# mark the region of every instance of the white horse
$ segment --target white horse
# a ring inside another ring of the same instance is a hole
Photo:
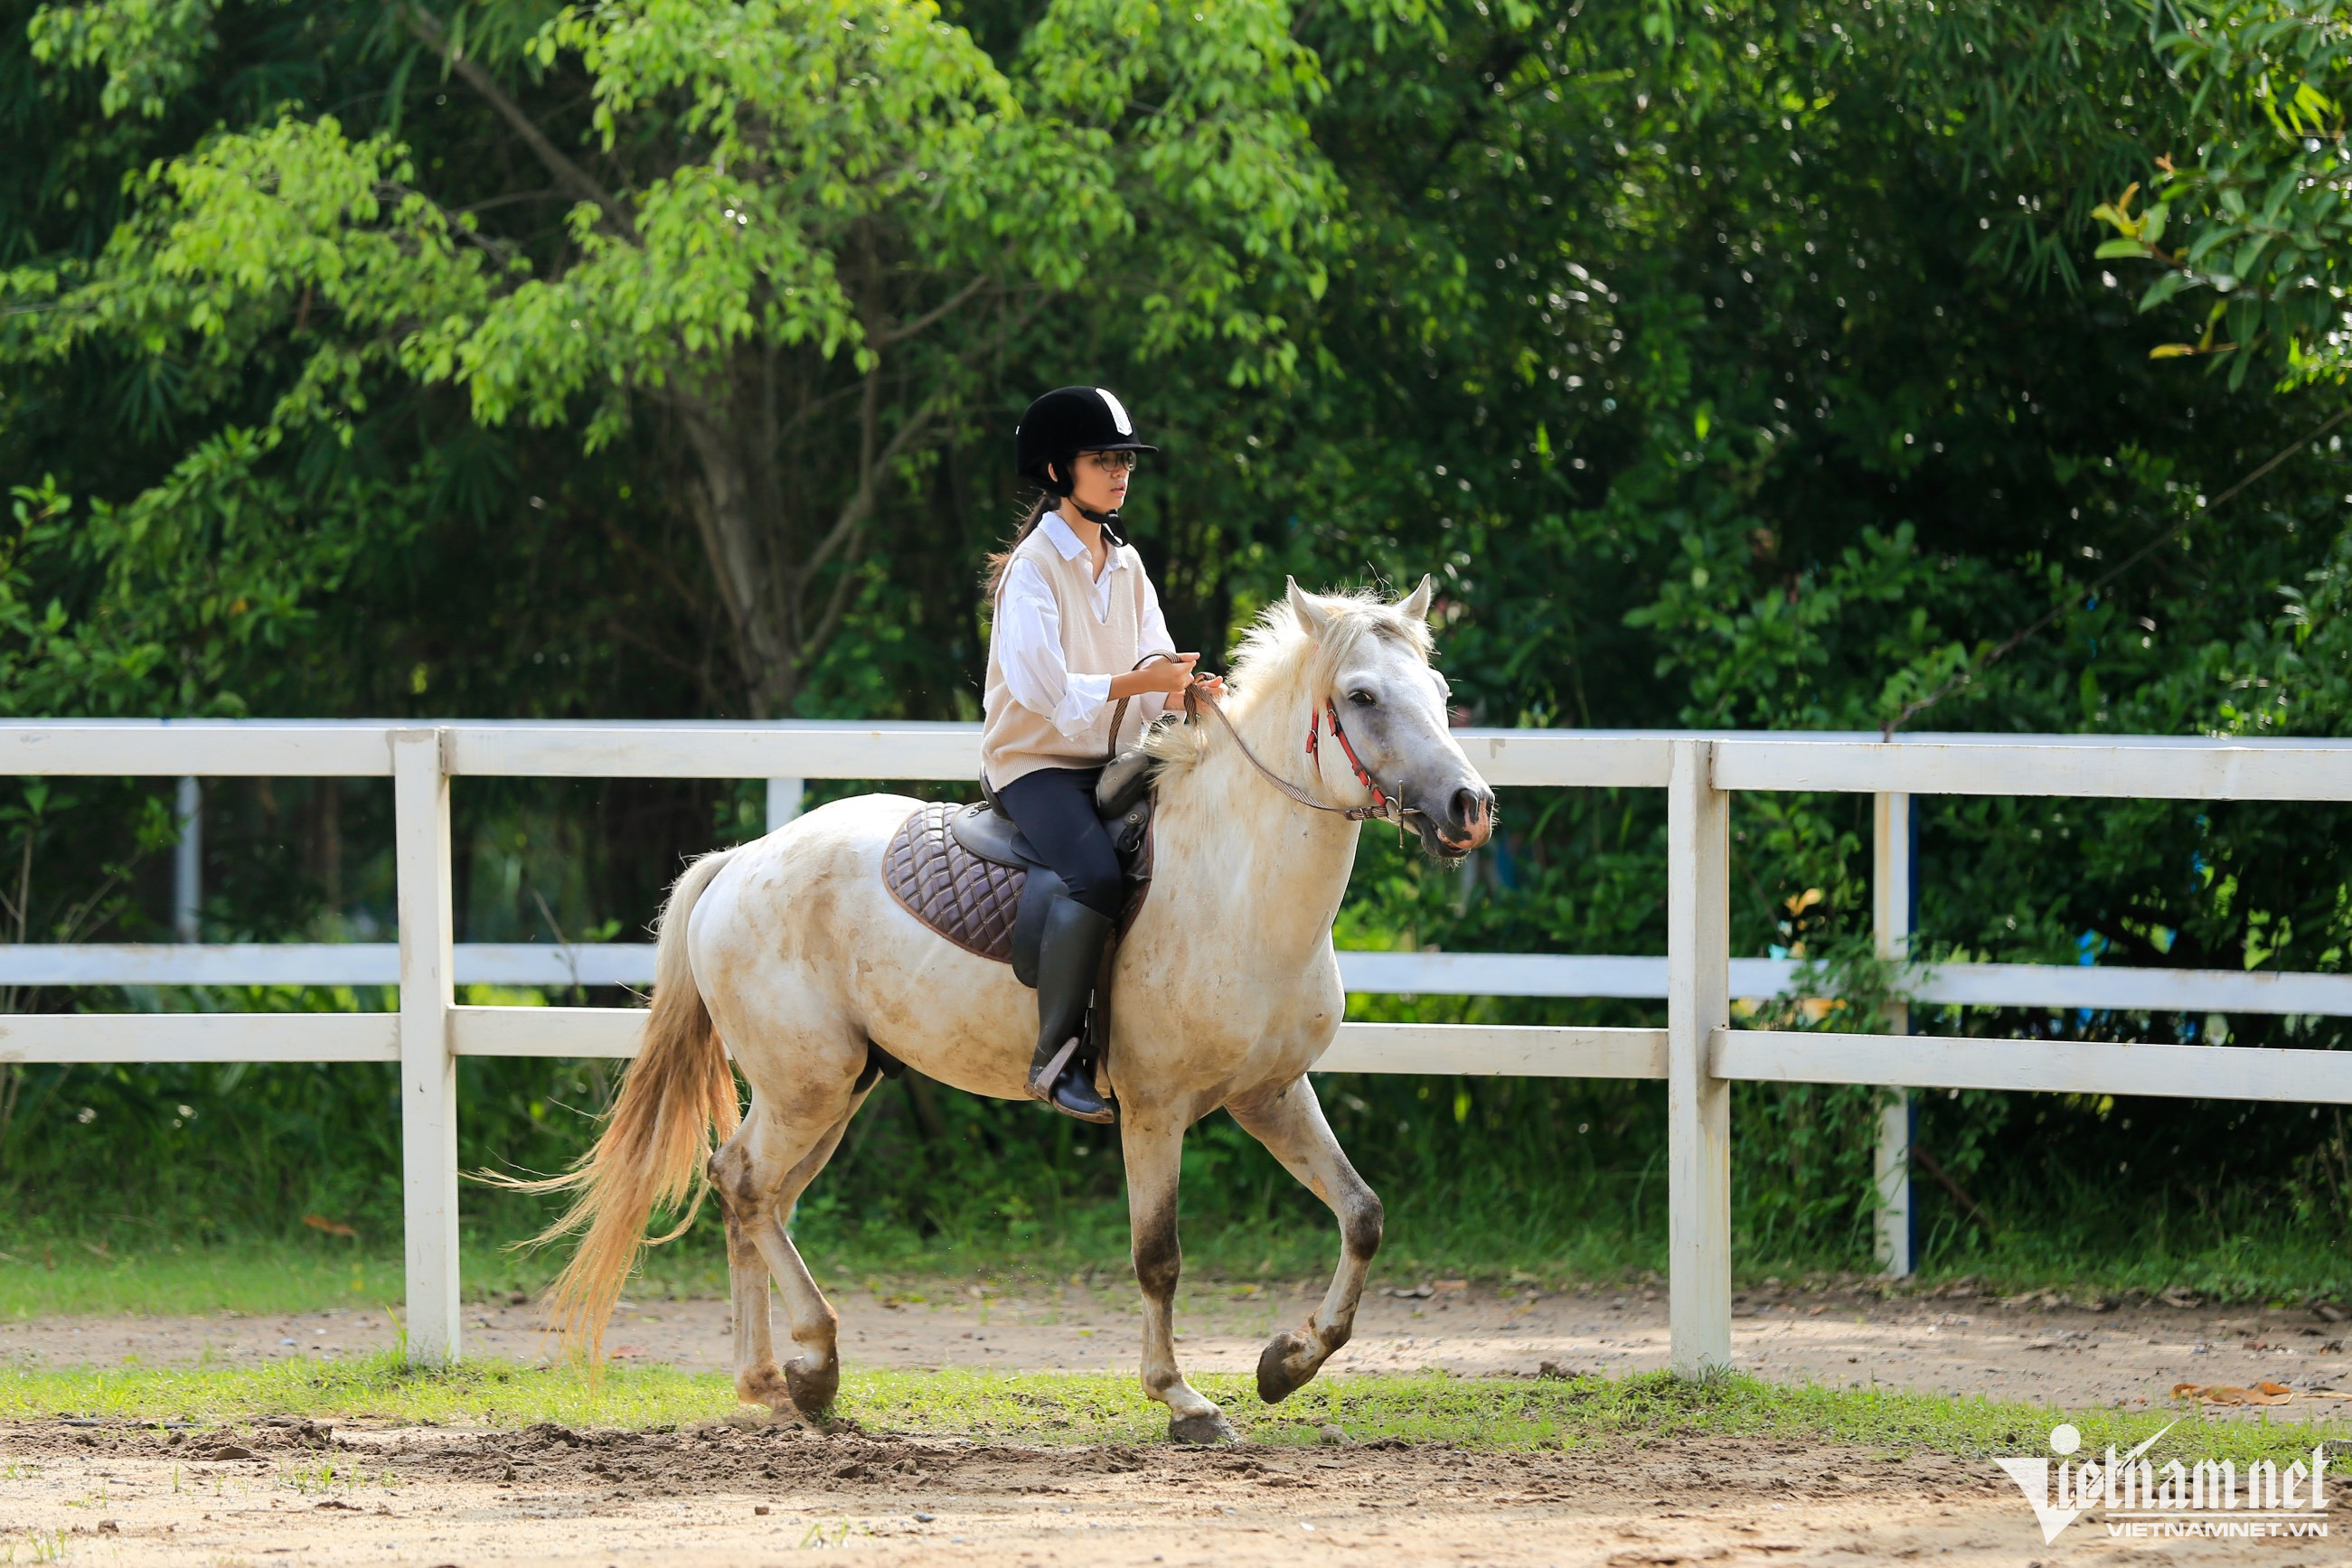
[[[1203,716],[1152,733],[1158,793],[1155,872],[1148,902],[1117,952],[1107,1076],[1119,1106],[1136,1272],[1144,1302],[1143,1388],[1168,1406],[1178,1441],[1231,1440],[1220,1408],[1187,1384],[1172,1354],[1171,1307],[1181,1266],[1176,1212],[1181,1143],[1187,1127],[1222,1105],[1338,1216],[1343,1251],[1325,1300],[1300,1328],[1276,1334],[1258,1364],[1259,1394],[1271,1404],[1304,1384],[1348,1341],[1383,1209],[1334,1139],[1307,1075],[1334,1038],[1345,1004],[1331,939],[1363,815],[1385,797],[1433,855],[1460,856],[1492,832],[1493,795],[1448,734],[1445,683],[1431,665],[1427,580],[1399,603],[1290,591],[1249,634],[1233,666],[1228,727]],[[783,1218],[831,1156],[872,1084],[868,1042],[935,1080],[980,1094],[1023,1100],[1036,1025],[1034,997],[1006,967],[960,949],[919,923],[884,888],[884,846],[919,801],[872,794],[826,805],[750,845],[701,857],[677,880],[659,923],[656,989],[644,1041],[597,1145],[572,1174],[538,1186],[575,1189],[573,1207],[548,1234],[584,1233],[550,1300],[557,1322],[594,1351],[656,1203],[679,1204],[707,1177],[725,1217],[732,1292],[737,1390],[743,1401],[817,1413],[832,1405],[838,1383],[837,1320],[789,1237]],[[770,1322],[770,1279],[782,1287],[795,1354],[779,1367]],[[740,1119],[730,1056],[752,1092]]]

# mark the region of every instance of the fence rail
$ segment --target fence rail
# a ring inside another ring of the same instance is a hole
[[[2352,974],[2002,964],[1921,965],[1907,973],[1903,988],[1913,1000],[1933,1006],[2075,1009],[2133,1013],[2352,1016]],[[0,945],[0,986],[88,987],[397,986],[400,953],[396,943]],[[1662,999],[1668,994],[1664,956],[1434,952],[1342,951],[1339,956],[1343,984],[1351,992],[1402,995]],[[546,988],[651,986],[654,971],[652,944],[459,944],[454,947],[455,983]],[[1785,995],[1801,973],[1797,960],[1732,959],[1728,979],[1734,998],[1758,999]]]
[[[1672,1359],[1691,1374],[1729,1363],[1729,1082],[1744,1080],[2352,1103],[2352,1052],[1734,1030],[1732,1001],[1783,992],[1795,966],[1728,956],[1728,796],[1741,790],[1846,791],[1877,796],[1876,922],[1883,952],[1899,959],[1909,936],[1907,821],[1913,793],[2330,801],[2352,800],[2352,742],[2135,737],[1814,735],[1476,730],[1456,732],[1471,759],[1495,786],[1664,789],[1668,801],[1668,954],[1658,956],[1343,953],[1342,977],[1351,991],[1664,999],[1664,1030],[1347,1023],[1318,1070],[1665,1079],[1668,1090]],[[352,985],[397,988],[398,1011],[379,1013],[126,1013],[0,1017],[0,1061],[387,1061],[401,1067],[409,1348],[420,1361],[459,1354],[456,1059],[467,1055],[621,1058],[635,1054],[644,1015],[638,1009],[459,1006],[457,985],[644,986],[651,977],[646,945],[455,945],[448,790],[457,776],[770,779],[772,823],[792,811],[802,779],[969,779],[978,769],[977,727],[942,724],[447,723],[342,721],[63,721],[0,725],[0,769],[21,775],[388,777],[394,783],[399,942],[339,945],[0,946],[0,985]],[[2352,1015],[2352,976],[1952,964],[1919,972],[1911,995],[1937,1006]],[[1882,1247],[1896,1270],[1907,1270],[1907,1119],[1896,1104],[1881,1124]]]

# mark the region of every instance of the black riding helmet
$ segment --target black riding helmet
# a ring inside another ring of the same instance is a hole
[[[1069,476],[1076,455],[1086,452],[1114,451],[1157,452],[1158,448],[1139,440],[1124,405],[1108,390],[1072,385],[1049,392],[1034,401],[1024,413],[1016,430],[1016,471],[1058,499],[1069,497],[1072,487]],[[1081,507],[1083,514],[1097,524],[1117,527],[1118,512],[1101,513]]]

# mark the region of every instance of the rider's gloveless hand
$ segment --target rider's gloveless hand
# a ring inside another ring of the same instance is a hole
[[[1192,668],[1202,655],[1197,652],[1177,653],[1172,658],[1155,661],[1138,670],[1114,677],[1109,686],[1109,698],[1114,699],[1149,694],[1173,695],[1181,691],[1192,680]]]

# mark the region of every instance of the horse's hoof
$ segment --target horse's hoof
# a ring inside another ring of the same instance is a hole
[[[761,1405],[779,1414],[792,1407],[795,1403],[790,1391],[785,1375],[772,1362],[739,1375],[736,1385],[740,1400],[748,1405]]]
[[[1318,1347],[1296,1333],[1286,1332],[1276,1335],[1264,1348],[1257,1368],[1257,1384],[1260,1398],[1268,1405],[1277,1404],[1313,1377],[1319,1365],[1311,1359]],[[1303,1371],[1294,1371],[1290,1364],[1295,1358],[1307,1362]]]
[[[1179,1444],[1203,1446],[1221,1446],[1239,1443],[1240,1437],[1221,1412],[1212,1412],[1171,1418],[1169,1428],[1171,1439]]]
[[[803,1413],[814,1416],[830,1410],[836,1397],[839,1377],[838,1362],[832,1362],[812,1370],[797,1359],[783,1368],[793,1405]]]

